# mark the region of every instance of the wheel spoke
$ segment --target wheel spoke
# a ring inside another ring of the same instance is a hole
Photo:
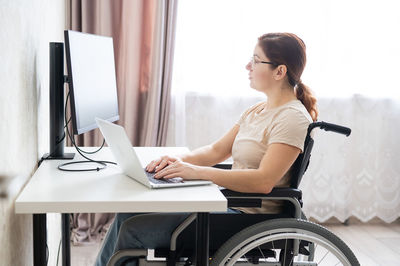
[[[262,251],[260,247],[258,247],[259,250],[264,259],[265,261],[266,259],[263,252]]]
[[[294,256],[292,256],[291,260],[289,264],[289,265],[293,264],[294,258]]]
[[[283,263],[284,261],[283,265],[285,265],[286,260],[286,256],[287,252],[286,254],[287,250],[287,238],[285,238],[285,245],[284,254],[284,258]]]
[[[310,246],[309,244],[308,249],[310,254],[308,256],[308,261],[310,261],[314,260],[316,251],[318,246],[318,244],[316,243],[310,243]]]
[[[274,244],[274,241],[272,241],[272,244],[273,250],[275,253],[276,254],[275,250],[276,251]],[[274,258],[276,259],[275,256]]]
[[[327,251],[320,261],[317,263],[320,264],[322,260],[326,257],[329,252],[329,250],[327,250]]]

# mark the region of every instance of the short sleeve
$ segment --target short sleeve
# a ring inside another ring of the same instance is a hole
[[[235,124],[242,125],[245,120],[252,114],[255,112],[259,111],[259,109],[266,103],[264,102],[260,102],[256,104],[255,104],[246,110],[242,113],[239,119]]]
[[[279,120],[278,118],[271,129],[270,134],[267,145],[274,143],[282,143],[290,145],[299,148],[303,153],[305,139],[307,134],[308,127],[311,122],[302,112],[294,109],[288,109],[279,116]]]
[[[240,116],[236,123],[236,124],[240,125],[239,126],[243,124],[244,121],[248,114],[247,115],[248,110],[247,110],[243,112]]]

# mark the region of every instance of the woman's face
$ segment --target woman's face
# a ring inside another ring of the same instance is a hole
[[[257,44],[254,50],[253,56],[253,60],[252,60],[246,65],[246,69],[249,71],[250,87],[254,89],[262,92],[266,92],[270,86],[274,83],[273,75],[273,71],[274,67],[269,64],[261,63],[261,61],[266,62],[270,62],[270,59],[266,57],[261,47]]]

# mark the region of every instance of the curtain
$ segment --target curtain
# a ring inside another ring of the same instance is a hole
[[[134,146],[165,146],[170,102],[170,87],[172,71],[177,0],[137,0],[133,1],[123,0],[114,1],[110,0],[91,1],[71,0],[68,2],[67,27],[72,30],[113,37],[114,47],[118,97],[120,119],[117,124],[123,125],[131,141]],[[75,244],[96,240],[103,234],[114,216],[109,214],[73,214],[72,238]],[[103,140],[101,132],[97,129],[75,137],[78,146],[100,146]],[[66,145],[72,145],[68,139]]]
[[[330,217],[335,217],[342,222],[351,216],[356,217],[363,222],[367,222],[376,216],[387,223],[395,221],[400,215],[400,145],[398,135],[400,128],[400,100],[389,98],[374,98],[358,95],[347,98],[319,98],[320,120],[346,125],[353,130],[349,137],[320,130],[316,132],[314,145],[309,168],[304,177],[300,187],[303,191],[304,209],[305,214],[321,222],[327,221]]]
[[[387,223],[395,221],[400,215],[400,147],[398,133],[400,129],[400,100],[388,98],[375,98],[358,95],[340,98],[318,97],[319,121],[329,122],[350,127],[352,131],[350,137],[318,129],[314,130],[314,145],[308,169],[303,178],[299,188],[303,191],[304,211],[306,215],[320,222],[324,222],[330,218],[335,217],[342,222],[353,215],[365,223],[376,216]],[[229,96],[221,96],[191,92],[185,95],[185,104],[180,106],[179,98],[172,98],[172,110],[179,110],[179,120],[176,115],[171,115],[167,146],[182,145],[192,149],[212,143],[228,131],[239,118],[242,112],[252,105],[260,101],[265,101],[265,95],[251,97]],[[180,139],[175,138],[179,133]]]

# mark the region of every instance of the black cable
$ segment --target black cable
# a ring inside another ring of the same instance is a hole
[[[59,170],[72,172],[93,171],[99,171],[103,169],[107,166],[106,163],[117,165],[116,164],[115,162],[94,160],[84,155],[83,153],[92,154],[101,150],[101,149],[104,145],[105,141],[104,139],[102,145],[97,151],[93,152],[86,152],[77,147],[77,146],[73,138],[70,133],[68,127],[68,123],[65,128],[68,136],[76,150],[82,157],[86,159],[86,161],[82,160],[83,161],[77,161],[64,163],[59,165],[58,168]],[[69,169],[63,168],[64,166],[76,164],[77,164],[92,162],[101,165],[101,167],[92,168],[84,169]],[[68,103],[70,92],[68,92],[66,100],[64,116],[66,122],[67,121],[66,116],[66,110]]]
[[[55,148],[52,153],[46,156],[47,157],[43,157],[39,160],[38,164],[38,168],[44,160],[48,160],[47,159],[52,157],[57,150],[57,148]],[[64,135],[63,136],[56,144],[56,145],[60,145],[60,144],[65,138],[65,131],[64,131]],[[68,125],[71,120],[71,117],[67,122],[65,126],[64,124],[64,130],[66,130],[65,129]]]
[[[63,136],[57,143],[57,146],[59,144],[64,140],[66,135],[65,134],[65,130]],[[68,125],[71,120],[71,117],[66,123],[64,126],[64,131],[65,129]]]
[[[101,150],[104,146],[105,142],[105,140],[103,137],[103,141],[101,147],[99,147],[99,149],[95,151],[93,151],[91,152],[82,150],[82,149],[75,145],[77,149],[79,149],[82,153],[89,154],[94,154]]]
[[[83,153],[88,154],[94,154],[101,150],[104,147],[105,141],[104,137],[103,140],[101,147],[98,150],[89,152],[90,151],[85,151],[81,149],[77,146],[73,137],[69,134],[68,135],[72,143],[76,149]],[[65,121],[67,121],[66,119],[67,107],[70,94],[70,92],[68,92],[66,100],[65,109],[64,111]],[[63,128],[66,128],[67,132],[69,132],[68,125],[71,120],[71,116],[67,123],[65,127]],[[65,132],[64,135],[65,137]]]
[[[99,171],[103,169],[107,166],[105,162],[99,161],[89,160],[83,161],[77,161],[65,163],[58,165],[58,169],[62,171],[73,172],[77,172],[94,171]],[[83,169],[71,169],[63,168],[64,166],[76,164],[85,163],[89,163],[91,162],[96,163],[100,165],[102,165],[102,167],[91,168]]]
[[[115,162],[106,161],[102,161],[94,160],[90,158],[89,158],[82,154],[83,153],[95,153],[93,152],[83,152],[76,144],[74,140],[72,135],[70,133],[68,127],[66,127],[66,131],[69,138],[78,152],[81,156],[89,161],[95,162],[108,163],[117,165],[116,164]],[[69,93],[68,92],[66,101],[66,105],[67,107],[69,97]],[[105,140],[103,140],[103,145],[95,152],[98,152],[104,145]],[[66,115],[66,106],[65,108],[65,117]],[[66,117],[65,118],[66,120]]]

